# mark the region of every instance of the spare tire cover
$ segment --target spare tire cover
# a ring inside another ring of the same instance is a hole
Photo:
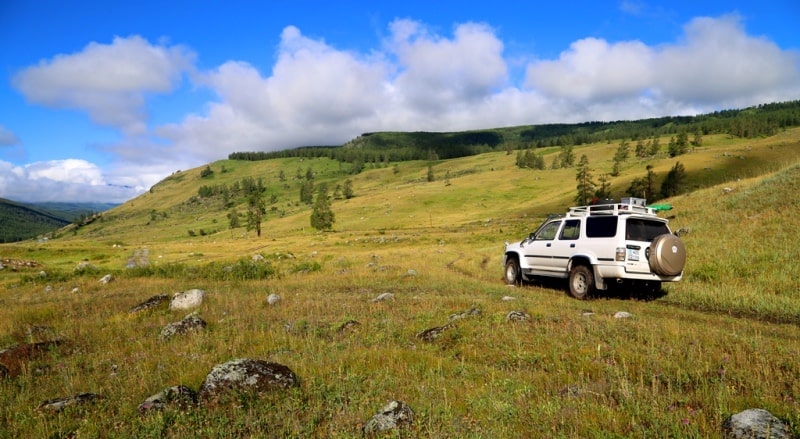
[[[669,234],[663,234],[656,237],[652,242],[650,246],[649,263],[652,270],[659,275],[670,276],[675,276],[681,273],[685,265],[686,259],[686,252],[684,244],[677,235]]]

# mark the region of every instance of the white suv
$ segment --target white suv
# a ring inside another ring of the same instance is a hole
[[[505,269],[505,281],[509,284],[519,284],[538,276],[569,279],[569,292],[574,298],[585,299],[593,295],[596,290],[607,290],[610,281],[620,282],[633,281],[653,291],[660,290],[662,282],[673,282],[681,280],[686,259],[685,247],[679,237],[671,233],[666,219],[658,217],[654,208],[646,207],[643,199],[629,198],[620,203],[601,204],[571,208],[566,215],[550,217],[530,236],[516,243],[506,243],[503,261]]]

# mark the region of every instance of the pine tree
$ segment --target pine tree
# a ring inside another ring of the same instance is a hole
[[[331,208],[330,202],[328,198],[328,189],[326,184],[319,184],[317,191],[316,200],[313,207],[310,222],[311,226],[318,230],[323,231],[331,230],[335,221],[335,216]]]
[[[595,194],[597,198],[601,200],[606,199],[611,199],[610,180],[608,174],[601,174],[599,178],[600,186],[597,190]]]
[[[584,154],[582,155],[577,167],[576,179],[577,183],[577,194],[575,198],[575,201],[582,205],[587,205],[594,195],[596,188],[596,186],[592,179],[591,171],[589,167],[588,157]]]
[[[666,198],[683,193],[686,176],[685,167],[680,162],[676,162],[666,176],[661,186],[661,194],[662,198]]]

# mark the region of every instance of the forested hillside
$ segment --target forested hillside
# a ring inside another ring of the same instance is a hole
[[[70,221],[56,214],[52,213],[29,206],[0,198],[0,242],[5,243],[23,240],[53,231],[69,223]]]
[[[672,116],[631,121],[591,122],[572,124],[551,124],[510,127],[452,133],[418,132],[387,132],[365,133],[342,146],[313,146],[270,152],[238,152],[228,155],[231,160],[265,160],[273,158],[298,157],[326,157],[342,162],[352,163],[356,174],[365,163],[383,163],[412,160],[457,158],[491,151],[529,149],[557,146],[578,146],[591,143],[610,142],[621,139],[639,140],[653,137],[684,134],[693,135],[725,134],[739,138],[755,138],[773,135],[782,130],[800,125],[800,101],[765,104],[754,107],[726,110],[695,116]]]

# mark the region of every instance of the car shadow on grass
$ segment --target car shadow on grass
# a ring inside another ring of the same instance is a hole
[[[669,293],[659,285],[651,285],[640,283],[634,283],[626,282],[624,283],[611,283],[606,290],[597,290],[588,300],[606,299],[627,300],[650,301],[656,300],[664,297]],[[569,295],[567,282],[565,279],[549,278],[542,277],[523,284],[526,285],[559,291],[565,294]]]

